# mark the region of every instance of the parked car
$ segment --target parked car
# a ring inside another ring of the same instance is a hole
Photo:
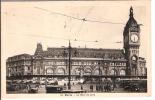
[[[9,91],[15,91],[15,89],[16,85],[11,82],[7,82],[6,86],[6,90]]]
[[[31,93],[37,93],[38,91],[39,86],[35,84],[29,84],[28,87],[28,92]]]
[[[124,90],[134,92],[139,92],[140,91],[140,87],[136,84],[129,84],[125,86],[124,85]]]
[[[61,93],[63,89],[63,86],[55,85],[47,85],[46,88],[46,93]]]

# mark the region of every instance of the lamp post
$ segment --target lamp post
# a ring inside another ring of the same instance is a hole
[[[68,81],[69,79],[68,86],[69,91],[71,88],[71,83],[70,85],[71,78],[71,74],[70,76],[71,72],[71,45],[69,40],[69,72]]]

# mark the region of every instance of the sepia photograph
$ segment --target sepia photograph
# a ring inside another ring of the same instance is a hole
[[[65,1],[57,2],[59,1],[45,1],[19,2],[21,1],[13,2],[2,2],[1,19],[2,19],[1,32],[1,63],[2,95],[4,97],[22,97],[22,93],[24,97],[28,97],[30,94],[35,97],[40,96],[40,97],[53,96],[65,97],[72,96],[87,96],[91,97],[98,96],[110,96],[114,95],[125,96],[133,95],[138,96],[150,96],[151,94],[151,52],[150,34],[151,36],[150,25],[150,1],[146,0],[138,1],[79,1],[78,2],[72,1],[67,2]]]

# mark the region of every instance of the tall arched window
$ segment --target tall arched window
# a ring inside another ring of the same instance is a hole
[[[121,76],[125,76],[126,72],[125,74],[125,70],[121,70],[120,73]]]
[[[102,73],[102,75],[106,75],[106,70],[103,70]]]
[[[80,70],[81,69],[77,68],[75,69],[74,70],[74,74],[76,75],[80,75]]]
[[[47,68],[46,70],[46,74],[49,75],[53,75],[54,73],[53,69],[51,68]]]
[[[110,71],[110,75],[117,75],[117,71],[113,69]]]
[[[57,74],[60,75],[65,75],[65,70],[63,68],[59,68],[57,71]]]
[[[94,75],[99,75],[99,69],[97,69],[94,71]]]
[[[90,68],[86,68],[84,74],[87,75],[91,75],[92,72]]]
[[[101,69],[99,74],[99,69],[97,69],[94,71],[94,75],[102,75],[102,71]]]
[[[110,75],[114,75],[114,70],[111,70],[110,73]]]

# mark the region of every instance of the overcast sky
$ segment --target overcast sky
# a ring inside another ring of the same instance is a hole
[[[81,3],[75,2],[69,3],[61,2],[31,2],[27,3],[25,2],[21,3],[13,2],[15,3],[3,2],[2,5],[2,27],[1,25],[2,33],[2,52],[5,58],[15,55],[24,53],[33,54],[36,48],[37,43],[42,43],[44,51],[49,47],[55,47],[68,46],[68,39],[74,40],[74,39],[83,41],[71,41],[71,45],[74,47],[78,47],[78,46],[82,47],[93,48],[108,48],[123,49],[123,31],[125,25],[121,24],[113,24],[82,21],[74,19],[60,15],[44,11],[36,8],[37,7],[45,9],[52,12],[60,13],[68,15],[79,18],[83,18],[100,21],[105,21],[117,23],[122,23],[126,24],[129,18],[129,10],[132,4],[127,2],[121,4],[117,2],[116,4],[109,3],[105,2],[97,2]],[[141,37],[140,56],[145,57],[147,56],[147,52],[148,42],[149,36],[147,15],[147,10],[145,5],[137,5],[133,5],[134,16],[138,23],[145,25],[141,27]],[[96,41],[96,40],[100,42],[86,42],[89,41]],[[122,43],[115,43],[121,41]]]

